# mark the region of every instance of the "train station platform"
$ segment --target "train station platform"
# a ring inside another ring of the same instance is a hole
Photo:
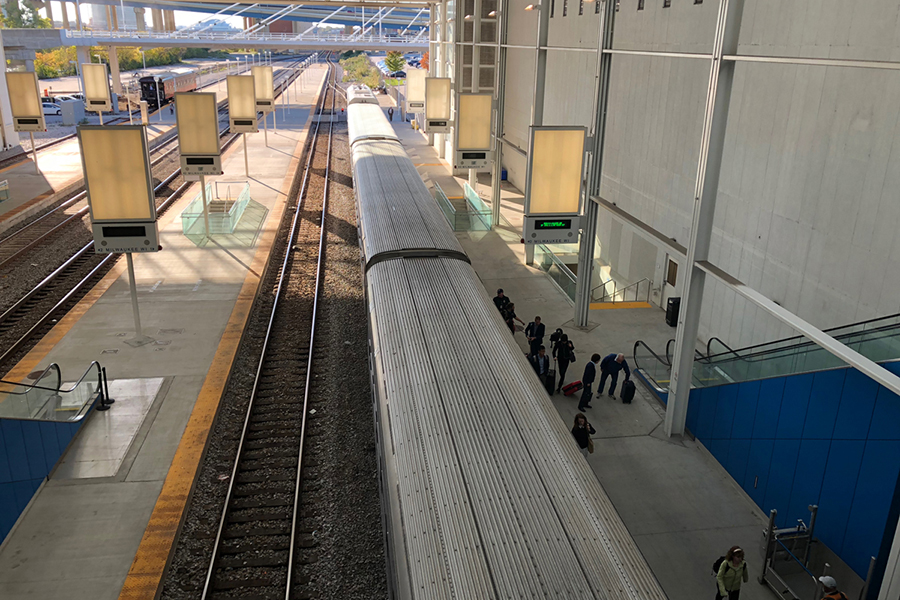
[[[596,392],[587,416],[598,432],[593,438],[596,451],[587,459],[670,599],[687,600],[713,597],[716,583],[712,573],[712,563],[733,545],[745,547],[753,578],[759,574],[762,560],[758,551],[767,518],[702,444],[686,437],[667,438],[663,431],[665,409],[652,394],[638,382],[636,399],[630,405]],[[575,344],[577,360],[570,366],[565,382],[578,381],[591,354],[625,353],[631,368],[633,343],[640,339],[661,348],[676,331],[664,323],[664,311],[657,308],[631,308],[590,311],[590,327],[581,330],[573,326],[574,303],[544,271],[524,264],[524,245],[521,241],[523,194],[508,182],[502,182],[501,225],[491,231],[466,231],[456,233],[491,298],[500,287],[515,304],[517,314],[526,324],[538,315],[546,325],[545,345],[549,348],[549,334],[560,326]],[[462,198],[464,179],[453,177],[450,165],[428,144],[426,136],[399,119],[395,111],[393,127],[429,188],[436,182],[451,200]],[[564,423],[573,423],[580,393],[569,399],[558,393],[552,398]],[[771,591],[752,580],[742,588],[742,600],[771,600]],[[515,336],[523,352],[529,350],[520,325]],[[484,199],[490,196],[489,179],[477,189]],[[378,97],[384,108],[395,105],[388,96]]]
[[[243,217],[251,216],[250,226],[231,235],[185,236],[181,211],[201,192],[196,184],[159,220],[162,252],[137,255],[134,260],[143,332],[151,341],[136,346],[128,343],[135,336],[124,256],[109,273],[6,377],[20,381],[37,368],[55,361],[70,377],[96,358],[107,369],[114,404],[108,412],[93,414],[56,469],[42,485],[0,548],[0,598],[46,600],[111,600],[117,598],[152,598],[162,575],[203,451],[286,204],[294,173],[300,164],[312,118],[311,109],[325,82],[326,65],[315,65],[305,84],[299,79],[292,84],[288,108],[278,102],[276,132],[269,117],[268,146],[262,132],[248,136],[250,178],[245,177],[243,148],[239,140],[222,154],[225,174],[206,183],[240,189],[249,182],[250,199]]]

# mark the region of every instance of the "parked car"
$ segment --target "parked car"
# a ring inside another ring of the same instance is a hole
[[[59,105],[49,102],[44,101],[42,104],[42,109],[43,115],[61,115],[61,109]]]
[[[62,95],[54,98],[53,101],[56,105],[57,104],[62,101],[81,100],[73,95]]]
[[[406,78],[406,72],[402,71],[398,71],[394,72],[389,75],[394,78],[398,78],[403,79],[401,78]]]

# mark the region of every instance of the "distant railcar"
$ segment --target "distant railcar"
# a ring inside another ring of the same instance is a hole
[[[356,104],[379,104],[378,100],[370,88],[365,85],[352,85],[347,88],[347,105],[350,106]]]
[[[155,110],[161,106],[173,101],[175,92],[187,92],[196,90],[198,86],[198,76],[195,71],[188,72],[168,72],[140,78],[141,100],[146,101],[150,110]]]

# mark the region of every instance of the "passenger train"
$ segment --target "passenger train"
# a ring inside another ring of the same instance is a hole
[[[196,71],[183,70],[162,73],[139,78],[141,94],[141,100],[146,101],[150,109],[154,110],[174,100],[174,93],[195,91],[198,87],[198,76]]]
[[[347,104],[348,106],[356,104],[379,104],[377,97],[367,85],[360,84],[349,85],[347,89]]]
[[[615,600],[665,600],[665,594],[578,447],[525,357],[513,340],[459,242],[379,107],[356,101],[347,110],[368,314],[370,368],[377,427],[377,450],[391,597],[396,600],[563,598]]]

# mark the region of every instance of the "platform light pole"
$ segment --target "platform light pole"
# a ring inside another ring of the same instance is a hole
[[[46,126],[43,114],[42,102],[40,98],[37,76],[35,72],[6,72],[6,79],[14,128],[16,132],[28,131],[31,142],[36,176],[40,174],[37,151],[33,135],[33,131],[46,131]]]
[[[142,126],[129,126],[116,127],[80,126],[77,131],[84,174],[85,187],[92,224],[95,252],[99,254],[125,253],[127,258],[132,308],[135,327],[135,337],[125,342],[135,348],[152,342],[151,338],[144,336],[140,317],[132,253],[160,251],[158,228],[147,139]]]
[[[175,94],[176,117],[182,173],[187,177],[199,176],[206,236],[211,237],[205,176],[210,175],[222,175],[220,154],[221,150],[218,132],[218,114],[215,93],[188,92]]]
[[[245,163],[245,176],[249,178],[249,162],[246,141],[246,133],[258,133],[257,109],[256,104],[254,77],[250,76],[229,76],[227,81],[230,133],[242,133]]]

